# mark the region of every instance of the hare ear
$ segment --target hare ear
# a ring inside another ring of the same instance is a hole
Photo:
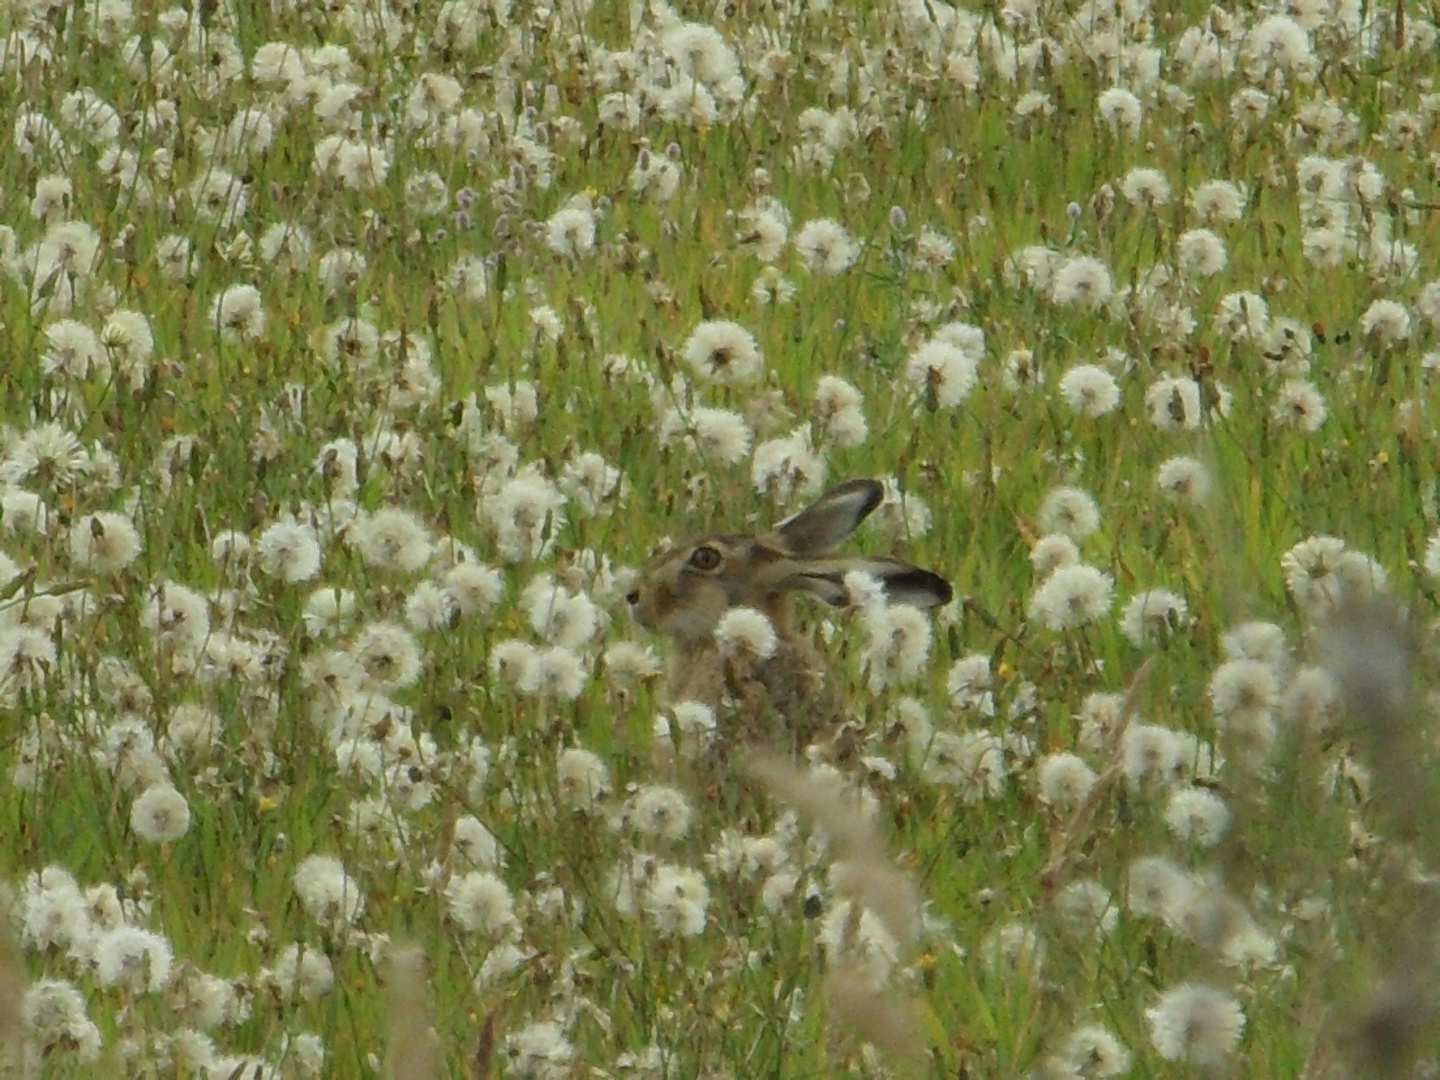
[[[861,571],[875,578],[883,588],[888,602],[926,608],[944,605],[953,597],[953,588],[943,577],[899,560],[858,557],[831,561],[823,565],[796,571],[783,581],[784,588],[807,592],[834,606],[843,606],[851,601],[843,576],[852,571]]]
[[[826,554],[852,533],[864,519],[878,507],[883,499],[883,488],[876,480],[861,478],[847,481],[829,490],[809,506],[776,525],[769,537],[786,554],[798,557],[808,557]]]
[[[878,576],[884,588],[888,601],[893,604],[904,604],[922,608],[936,607],[948,603],[954,595],[952,586],[946,579],[930,571],[906,564],[896,564],[882,570]]]

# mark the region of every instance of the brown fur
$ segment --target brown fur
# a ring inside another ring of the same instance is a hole
[[[927,607],[948,602],[952,589],[941,577],[895,559],[830,555],[881,502],[882,487],[874,480],[851,480],[831,489],[810,506],[761,535],[713,534],[694,538],[656,557],[644,570],[639,586],[628,598],[638,623],[673,639],[675,646],[668,674],[671,701],[695,700],[715,708],[725,740],[804,747],[812,738],[840,727],[847,718],[843,697],[832,680],[826,659],[796,627],[790,599],[795,592],[808,592],[837,607],[849,603],[843,585],[843,574],[859,569],[874,575],[894,598]],[[774,654],[763,660],[725,655],[713,636],[718,622],[730,608],[753,607],[769,617],[779,639]]]

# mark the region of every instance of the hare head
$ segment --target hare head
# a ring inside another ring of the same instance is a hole
[[[849,602],[843,576],[852,571],[864,571],[880,581],[890,601],[928,607],[947,603],[953,594],[950,584],[937,574],[891,558],[830,554],[883,501],[883,486],[871,479],[851,479],[829,490],[809,506],[760,535],[714,534],[693,538],[656,557],[643,571],[639,586],[626,596],[636,620],[645,628],[672,637],[680,646],[693,646],[710,638],[728,608],[750,606],[766,613],[782,637],[790,632],[789,600],[794,593],[807,593],[837,607]]]

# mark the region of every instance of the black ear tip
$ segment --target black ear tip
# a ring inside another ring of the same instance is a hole
[[[954,589],[950,582],[936,574],[930,573],[929,576],[933,581],[938,600],[937,606],[942,606],[949,603],[954,598]]]
[[[884,487],[880,482],[872,478],[857,478],[846,482],[840,486],[841,490],[854,491],[863,494],[863,506],[862,517],[868,516],[884,501]]]
[[[918,572],[924,579],[929,589],[937,597],[936,606],[940,606],[950,602],[954,595],[954,590],[949,581],[939,575],[929,571],[923,571]]]
[[[888,575],[885,580],[886,591],[894,599],[924,607],[942,606],[950,601],[954,595],[953,587],[946,579],[930,571],[911,567],[900,573]]]
[[[883,500],[884,491],[883,484],[872,478],[860,477],[846,480],[834,486],[825,494],[829,496],[846,495],[853,493],[864,493],[867,502],[872,501],[878,502]]]

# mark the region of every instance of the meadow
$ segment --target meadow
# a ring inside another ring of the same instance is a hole
[[[1406,0],[1225,3],[725,0],[711,6],[502,0],[198,0],[194,7],[14,0],[0,12],[0,955],[0,1075],[22,1077],[707,1077],[1434,1076],[1440,963],[1433,606],[1440,561],[1435,385],[1440,330],[1434,10]],[[848,745],[711,753],[737,716],[671,694],[669,641],[638,626],[626,600],[655,552],[704,531],[761,532],[852,476],[881,480],[886,500],[844,547],[937,570],[957,594],[939,609],[798,603],[852,719]]]

